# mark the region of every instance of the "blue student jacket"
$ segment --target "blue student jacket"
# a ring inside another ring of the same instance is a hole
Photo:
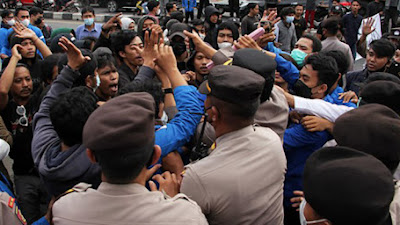
[[[194,9],[197,5],[197,1],[195,0],[183,0],[182,2],[182,6],[185,10],[185,12],[193,12]]]

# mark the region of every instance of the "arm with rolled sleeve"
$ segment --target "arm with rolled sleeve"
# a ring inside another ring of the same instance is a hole
[[[289,61],[288,61],[278,54],[277,54],[275,58],[275,60],[277,64],[277,69],[276,69],[280,74],[281,77],[287,82],[288,82],[290,88],[294,85],[299,78],[299,70]]]
[[[192,86],[179,86],[174,89],[174,95],[178,111],[179,111],[172,120],[168,123],[155,132],[155,143],[161,147],[162,152],[161,159],[167,155],[171,152],[176,150],[181,147],[188,142],[189,142],[191,137],[194,133],[198,123],[199,123],[202,116],[204,102],[198,96],[196,88]]]
[[[38,167],[44,153],[49,149],[56,144],[60,144],[60,140],[54,128],[50,119],[50,108],[53,103],[57,101],[58,96],[71,88],[74,80],[80,76],[79,72],[74,71],[67,67],[65,67],[57,77],[47,94],[44,98],[40,106],[39,111],[35,115],[33,121],[33,130],[32,151],[32,155],[35,165]]]
[[[296,96],[294,96],[294,110],[300,113],[304,114],[308,114],[315,115],[319,117],[324,118],[330,121],[331,122],[335,122],[336,119],[343,114],[353,109],[355,109],[354,108],[343,105],[338,105],[327,102],[320,99],[308,99]]]

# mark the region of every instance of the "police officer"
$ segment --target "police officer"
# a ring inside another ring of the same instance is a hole
[[[181,186],[181,192],[187,195],[198,203],[210,224],[283,224],[283,218],[283,184],[286,167],[286,160],[280,139],[277,134],[269,128],[254,126],[254,116],[260,104],[260,97],[264,89],[265,79],[251,70],[236,66],[220,65],[213,68],[210,72],[209,78],[200,86],[199,91],[207,96],[205,103],[205,110],[208,115],[208,120],[214,128],[216,137],[215,147],[208,157],[186,167]]]
[[[83,183],[76,185],[70,192],[59,199],[55,202],[52,211],[54,224],[160,224],[208,224],[197,204],[189,199],[183,194],[178,194],[172,191],[178,184],[176,176],[168,172],[157,176],[161,192],[156,190],[154,183],[151,182],[152,192],[148,191],[145,186],[146,182],[160,166],[155,166],[150,169],[147,168],[158,161],[161,153],[160,147],[154,144],[155,103],[153,98],[149,93],[140,92],[126,94],[112,99],[92,113],[85,125],[83,133],[83,142],[87,148],[87,153],[91,161],[99,163],[102,170],[102,182],[97,190],[89,188],[90,185]]]

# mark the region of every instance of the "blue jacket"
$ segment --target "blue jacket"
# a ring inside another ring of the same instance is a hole
[[[194,86],[179,86],[174,89],[174,97],[176,102],[177,108],[179,112],[170,122],[163,126],[155,132],[155,144],[160,146],[162,151],[159,163],[161,163],[161,159],[170,153],[181,148],[185,144],[189,142],[194,133],[197,126],[200,121],[203,112],[204,102],[200,97],[197,90]]]
[[[10,30],[9,28],[5,37],[0,37],[0,39],[1,53],[2,54],[9,55],[7,56],[11,57],[11,48],[9,44],[8,38],[10,34],[14,31],[11,27]],[[28,28],[34,31],[38,38],[44,42],[45,43],[46,43],[45,38],[41,30],[35,26],[31,25],[28,25]],[[38,51],[37,51],[40,56],[42,57],[41,53]]]
[[[285,176],[284,187],[284,207],[291,207],[290,198],[294,196],[292,191],[299,190],[303,190],[302,177],[304,168],[306,161],[311,154],[322,147],[326,142],[332,138],[330,134],[326,131],[318,132],[309,132],[304,128],[302,124],[291,124],[289,128],[287,128],[284,134],[284,141],[283,146],[287,160],[287,172]]]
[[[197,1],[195,0],[182,0],[182,6],[185,10],[185,12],[193,12],[195,7],[197,6]]]

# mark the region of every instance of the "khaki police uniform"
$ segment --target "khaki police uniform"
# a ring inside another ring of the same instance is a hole
[[[171,198],[159,191],[153,192],[148,191],[144,186],[135,183],[122,185],[113,184],[102,182],[97,190],[90,188],[90,185],[83,183],[76,185],[73,192],[65,195],[55,202],[52,210],[53,216],[53,221],[55,225],[64,225],[105,224],[109,225],[146,224],[158,224],[166,225],[170,224],[193,225],[201,225],[208,224],[206,219],[198,205],[183,194],[179,194]]]
[[[239,130],[223,135],[216,140],[216,147],[209,156],[193,164],[187,166],[181,185],[181,191],[199,204],[203,212],[206,216],[210,224],[226,224],[233,225],[238,224],[242,225],[247,224],[265,224],[278,225],[283,224],[283,185],[286,168],[286,160],[281,141],[277,134],[269,128],[249,126]]]
[[[0,219],[0,225],[26,225],[27,223],[16,203],[16,199],[10,196],[8,193],[4,192],[0,192],[0,214],[1,212]]]

